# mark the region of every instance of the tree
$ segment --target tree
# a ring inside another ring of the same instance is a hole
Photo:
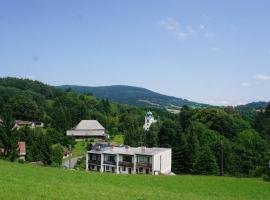
[[[179,123],[170,119],[165,119],[161,126],[158,136],[159,140],[159,146],[162,147],[170,147],[175,146],[175,143],[177,143],[177,137],[180,132],[182,132]]]
[[[180,133],[182,134],[179,134],[179,139],[178,137],[177,143],[175,147],[173,147],[172,156],[173,161],[172,166],[173,172],[177,174],[185,173],[189,173],[190,171],[188,160],[189,153],[188,150],[188,145],[186,139],[186,137],[184,133]]]
[[[254,172],[255,168],[260,166],[265,167],[269,159],[270,159],[269,154],[269,144],[263,139],[261,137],[256,131],[252,130],[245,130],[237,135],[234,140],[233,150],[234,152],[234,157],[233,161],[234,173],[237,174],[244,174],[252,176]]]
[[[200,146],[199,141],[197,136],[197,132],[192,128],[192,125],[188,130],[186,138],[187,142],[187,150],[186,165],[187,173],[193,173],[193,166],[198,155]]]
[[[157,147],[158,145],[158,135],[159,131],[160,127],[159,129],[159,124],[157,123],[155,123],[151,125],[150,130],[145,133],[146,137],[146,146],[149,147]]]
[[[18,144],[17,131],[15,127],[15,120],[12,118],[12,114],[10,109],[6,107],[2,116],[2,121],[0,121],[0,144],[2,144],[4,149],[4,156],[8,159],[12,161],[18,156]]]
[[[264,138],[270,143],[270,104],[266,107],[265,111],[262,111],[257,114],[255,121],[255,128],[261,135]]]
[[[63,154],[64,152],[62,146],[60,144],[56,144],[52,146],[52,150],[51,159],[52,165],[56,166],[60,166],[62,164]]]
[[[218,171],[218,167],[215,156],[213,154],[209,146],[203,146],[205,147],[201,147],[197,157],[194,164],[194,172],[195,174],[210,175],[217,175],[219,170]]]
[[[29,120],[38,120],[40,117],[40,113],[38,109],[38,107],[35,101],[25,95],[16,95],[10,100],[9,105],[10,105],[13,112],[14,117],[16,117],[16,119]]]
[[[193,113],[191,109],[187,106],[183,106],[179,115],[179,118],[181,126],[184,131],[186,131],[189,126],[191,122],[191,120]]]

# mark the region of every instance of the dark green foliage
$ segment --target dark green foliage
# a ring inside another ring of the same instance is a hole
[[[180,113],[179,117],[180,119],[180,123],[183,130],[186,131],[189,126],[191,122],[191,119],[193,114],[192,110],[188,107],[187,106],[183,106]]]
[[[270,142],[270,103],[265,109],[264,111],[262,110],[259,112],[257,116],[255,121],[255,125],[254,125],[256,130],[261,133],[261,136]]]
[[[160,126],[159,123],[157,123],[153,124],[150,128],[150,130],[145,133],[146,137],[146,146],[149,147],[157,147],[158,145],[158,136],[160,127],[158,126]]]
[[[212,151],[211,151],[210,147],[206,145],[206,146],[200,148],[197,158],[195,159],[194,166],[194,172],[195,174],[210,175],[217,175],[219,170],[218,171],[218,167],[215,156],[214,156]]]
[[[173,146],[172,153],[173,151],[172,157],[173,161],[172,168],[173,172],[178,174],[185,173],[189,173],[191,168],[190,167],[189,162],[187,158],[188,158],[190,152],[189,151],[188,145],[185,134],[183,133],[182,133],[178,135],[177,143],[176,144],[174,148]]]
[[[51,161],[54,166],[61,166],[64,152],[63,149],[63,147],[59,144],[54,145],[52,146],[52,150]]]
[[[250,175],[254,175],[254,172],[258,166],[265,166],[270,158],[269,155],[269,146],[265,140],[263,140],[257,132],[253,130],[247,130],[240,133],[235,137],[234,142],[233,150],[234,152],[233,157],[234,161],[235,173],[245,174]]]
[[[6,107],[3,112],[2,116],[2,120],[0,123],[0,148],[1,146],[4,150],[3,154],[4,158],[14,161],[17,156],[18,158],[18,141],[17,132],[14,126],[15,124],[15,122],[12,116],[11,109],[10,111],[9,107]]]

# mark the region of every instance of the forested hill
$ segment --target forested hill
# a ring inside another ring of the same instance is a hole
[[[137,106],[151,106],[163,108],[174,107],[181,107],[185,105],[196,108],[209,107],[209,105],[200,103],[193,102],[185,99],[160,94],[144,88],[130,86],[118,85],[113,86],[93,87],[84,86],[68,85],[62,85],[57,87],[64,90],[70,89],[74,92],[81,93],[91,93],[95,96],[101,99],[108,98],[110,101],[125,104]]]
[[[124,144],[135,147],[143,144],[148,147],[159,147],[172,148],[172,171],[177,174],[203,174],[216,175],[223,172],[228,175],[241,176],[260,176],[268,172],[268,162],[270,158],[270,105],[258,112],[240,112],[233,107],[225,107],[194,109],[184,106],[179,114],[172,114],[163,109],[139,107],[120,104],[111,103],[106,99],[98,99],[90,94],[78,94],[68,90],[64,91],[37,81],[13,78],[0,78],[0,117],[2,121],[0,125],[0,148],[8,149],[3,158],[13,160],[17,157],[17,141],[25,141],[27,145],[27,151],[26,162],[42,161],[45,165],[61,165],[63,155],[61,148],[75,143],[74,139],[66,136],[66,131],[73,127],[83,119],[96,119],[106,128],[106,132],[112,137],[119,135],[124,136]],[[13,128],[14,119],[41,121],[45,124],[45,129],[31,129],[27,127],[17,130]],[[158,122],[152,125],[148,132],[143,131],[144,116],[150,108]],[[160,95],[140,88],[136,91],[139,97],[140,91],[149,92],[155,96]],[[125,96],[125,93],[118,93],[118,96]],[[221,151],[223,156],[221,161]]]

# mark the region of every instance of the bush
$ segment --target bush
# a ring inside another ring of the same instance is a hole
[[[255,170],[252,171],[251,176],[258,177],[262,177],[262,176],[264,172],[264,171],[263,167],[259,166],[258,165],[255,169]]]
[[[52,164],[60,166],[62,163],[63,156],[64,152],[62,146],[59,144],[55,144],[57,145],[53,145],[52,148],[52,153],[51,158]]]
[[[266,175],[264,175],[263,178],[264,181],[266,181],[270,182],[270,176]]]
[[[21,158],[19,158],[18,161],[18,163],[23,164],[25,163],[25,160]]]

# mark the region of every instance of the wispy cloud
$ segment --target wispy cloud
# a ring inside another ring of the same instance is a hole
[[[241,85],[243,87],[249,87],[253,84],[246,82],[242,82]]]
[[[270,80],[270,76],[268,75],[259,74],[253,77],[256,78],[254,79],[261,81],[266,81]]]
[[[180,25],[180,24],[176,19],[169,17],[165,19],[160,21],[160,23],[162,26],[163,27],[174,34],[177,38],[182,39],[190,38],[194,37],[193,38],[197,36],[197,33],[193,27],[189,25],[184,27]]]
[[[208,38],[214,36],[214,33],[208,30],[204,24],[199,24],[199,26],[198,27],[204,37]]]

